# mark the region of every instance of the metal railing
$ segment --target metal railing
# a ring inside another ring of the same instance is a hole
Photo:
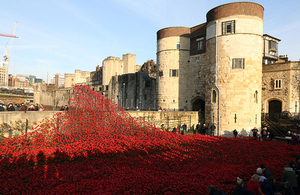
[[[288,129],[277,124],[275,123],[278,122],[279,118],[275,117],[277,116],[274,117],[274,115],[270,115],[269,113],[262,113],[262,122],[265,122],[269,128],[269,131],[273,131],[271,132],[275,135],[273,136],[277,136],[284,137],[285,136],[288,130]]]

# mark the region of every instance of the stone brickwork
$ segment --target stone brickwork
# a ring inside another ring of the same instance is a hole
[[[103,70],[102,83],[104,86],[108,85],[112,76],[120,75],[124,74],[135,73],[136,71],[136,55],[132,54],[125,54],[122,56],[122,60],[119,58],[113,57],[111,56],[105,59],[102,64]]]
[[[147,121],[153,125],[154,125],[159,128],[160,128],[162,124],[163,124],[166,129],[170,129],[171,131],[175,126],[177,127],[181,127],[185,122],[189,130],[192,126],[193,127],[195,128],[198,123],[198,112],[193,112],[191,111],[187,112],[181,111],[173,112],[169,112],[149,111],[129,111],[128,113],[133,117],[138,119]]]
[[[233,2],[235,3],[230,3],[221,5],[212,9],[208,12],[206,16],[207,18],[207,22],[209,22],[217,20],[220,18],[237,15],[254,16],[263,19],[263,17],[264,9],[262,5],[256,3],[250,2]]]
[[[206,54],[200,54],[198,55],[194,55],[190,57],[189,69],[189,73],[188,74],[190,75],[189,80],[189,88],[188,88],[187,92],[189,96],[188,103],[188,110],[192,110],[192,105],[196,100],[200,99],[205,100],[206,77],[208,66],[206,66]]]
[[[69,104],[73,94],[73,90],[70,86],[70,88],[62,88],[56,89],[58,88],[53,88],[52,85],[48,85],[40,83],[36,84],[35,84],[34,103],[42,104],[45,106],[50,106],[58,108],[59,107],[64,106]]]
[[[171,28],[163,29],[158,32],[157,49],[157,71],[156,75],[157,81],[157,106],[163,109],[172,110],[187,110],[189,97],[187,93],[189,89],[189,72],[190,46],[190,39],[186,33],[190,31],[189,28],[177,27]],[[176,30],[180,30],[175,37],[174,35]],[[178,48],[178,43],[180,45]]]
[[[263,72],[262,83],[262,112],[269,113],[269,102],[273,100],[279,100],[282,104],[282,111],[299,112],[300,96],[299,98],[300,90],[300,62],[293,62],[289,61],[287,62],[263,65],[262,74]],[[281,80],[281,87],[276,90],[275,83],[276,80]]]
[[[135,72],[137,73],[126,74],[117,76],[113,76],[110,83],[109,82],[108,99],[115,100],[113,101],[125,109],[133,110],[138,106],[140,110],[147,110],[147,107],[154,111],[156,108],[155,96],[156,94],[156,79],[149,77],[148,72]]]
[[[66,73],[65,76],[64,87],[66,88],[70,87],[75,84],[75,74]]]
[[[21,122],[26,122],[26,118],[28,120],[28,124],[31,125],[41,122],[46,118],[52,118],[54,114],[55,114],[60,111],[29,111],[25,113],[24,111],[6,111],[4,112],[0,112],[0,124],[5,123],[6,123],[10,124],[10,120],[12,122],[19,120],[23,121]]]
[[[83,71],[76,69],[75,72],[75,74],[66,73],[65,76],[64,87],[67,88],[73,86],[71,85],[79,84],[88,83],[90,80],[90,72],[88,71]]]
[[[219,6],[211,10],[207,14],[207,23],[198,25],[189,29],[184,27],[171,27],[159,30],[157,34],[157,96],[158,106],[166,109],[191,110],[194,104],[199,103],[199,99],[205,103],[201,107],[205,108],[205,123],[215,123],[220,131],[220,134],[227,130],[237,129],[239,131],[246,130],[248,131],[255,126],[260,126],[261,116],[261,93],[262,67],[263,39],[263,7],[259,4],[248,2],[238,2]],[[234,59],[241,59],[245,63],[239,68],[233,68],[233,63]],[[197,41],[202,40],[203,36],[206,47],[198,51]],[[178,77],[169,77],[169,71],[173,69],[179,69]],[[227,28],[228,21],[231,21],[230,33],[224,33]],[[180,49],[175,47],[180,42]]]

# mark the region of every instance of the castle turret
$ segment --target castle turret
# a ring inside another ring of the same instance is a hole
[[[185,104],[184,102],[186,98],[180,97],[181,91],[185,88],[186,90],[188,86],[187,79],[187,75],[190,51],[190,28],[184,27],[171,27],[162,29],[157,32],[157,70],[156,77],[158,85],[157,86],[157,107],[160,107],[164,109],[174,110],[183,110]]]
[[[263,13],[264,9],[260,4],[249,2],[236,2],[222,5],[212,9],[207,14],[206,43],[206,65],[210,67],[207,71],[206,83],[205,106],[205,121],[209,123],[215,123],[218,129],[218,133],[222,134],[226,130],[232,132],[233,128],[239,131],[246,130],[248,131],[256,126],[261,127],[261,94],[262,72],[263,34]]]

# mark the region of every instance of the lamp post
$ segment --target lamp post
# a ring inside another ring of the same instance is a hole
[[[125,81],[123,84],[122,97],[122,106],[121,107],[125,108],[125,102],[124,104],[125,100],[124,102],[125,98],[124,100],[125,96],[125,92],[126,92],[125,86],[126,88]]]

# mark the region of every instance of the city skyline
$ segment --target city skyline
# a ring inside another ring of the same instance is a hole
[[[109,56],[122,57],[123,54],[129,53],[137,55],[137,64],[141,65],[148,60],[153,59],[156,63],[156,32],[161,29],[172,26],[180,26],[191,27],[206,22],[206,14],[210,9],[223,4],[238,1],[227,1],[223,0],[211,1],[200,1],[192,0],[184,1],[156,0],[152,1],[116,0],[101,2],[93,0],[84,3],[67,0],[46,2],[17,0],[3,2],[0,14],[0,31],[11,34],[16,20],[18,23],[15,34],[20,38],[14,40],[11,48],[9,74],[29,74],[34,75],[47,81],[47,71],[49,71],[49,81],[55,73],[74,73],[76,69],[87,71],[94,71],[97,65],[101,66],[104,59]],[[295,0],[284,2],[277,0],[270,2],[263,0],[253,1],[260,4],[264,7],[264,33],[282,39],[279,43],[279,55],[287,55],[291,61],[298,61],[300,57],[299,53],[300,49],[300,18],[297,9],[300,5],[299,1]],[[7,37],[0,37],[0,51],[4,52],[4,47],[11,39]]]

